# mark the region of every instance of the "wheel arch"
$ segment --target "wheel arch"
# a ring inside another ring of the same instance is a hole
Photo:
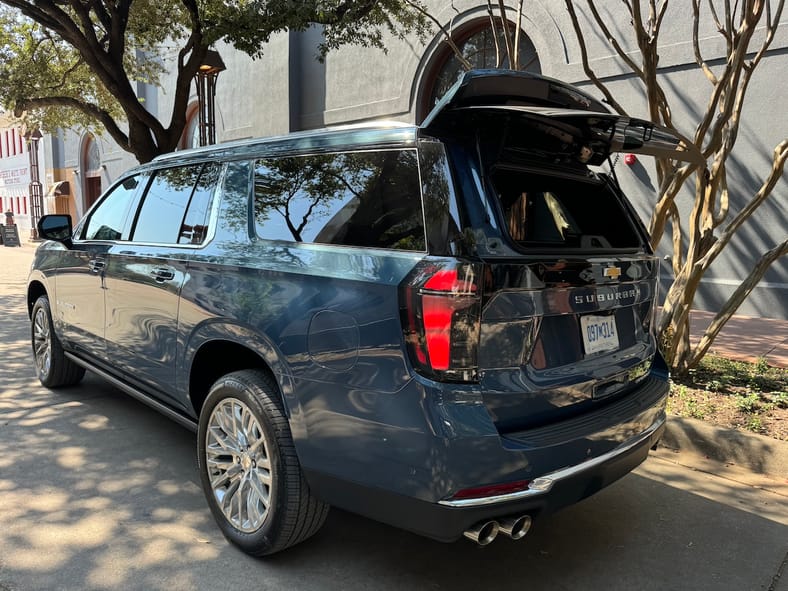
[[[33,280],[28,284],[27,291],[27,308],[28,318],[32,318],[32,311],[36,301],[42,296],[48,296],[48,291],[42,282],[38,280]]]
[[[260,335],[254,334],[238,335],[238,327],[233,327],[233,335],[217,334],[219,327],[215,325],[210,328],[211,336],[200,339],[200,344],[187,348],[188,373],[185,377],[189,400],[196,418],[199,417],[203,405],[212,385],[222,376],[232,372],[247,369],[255,369],[263,372],[273,379],[278,388],[278,392],[295,438],[300,431],[300,407],[294,394],[289,374],[273,348]]]

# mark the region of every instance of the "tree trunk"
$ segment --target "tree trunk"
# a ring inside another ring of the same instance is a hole
[[[673,281],[665,298],[658,326],[667,359],[674,373],[684,373],[698,364],[725,323],[738,308],[772,263],[787,252],[786,241],[763,254],[750,273],[721,309],[698,343],[693,346],[690,331],[690,314],[697,291],[706,272],[733,239],[740,228],[769,196],[782,175],[788,150],[788,140],[784,140],[775,148],[772,169],[759,190],[739,212],[730,211],[726,167],[737,139],[746,92],[753,73],[772,41],[781,18],[785,0],[770,2],[763,0],[744,0],[732,8],[729,0],[724,0],[725,17],[718,18],[714,2],[709,1],[708,8],[716,29],[725,41],[725,59],[713,70],[703,58],[699,38],[702,0],[692,0],[694,56],[700,70],[712,87],[706,111],[700,116],[692,142],[712,165],[704,166],[657,161],[657,175],[660,194],[649,224],[652,246],[656,248],[670,228],[673,250],[672,265]],[[592,0],[586,1],[593,23],[621,61],[633,72],[643,85],[650,119],[676,132],[669,103],[658,77],[658,41],[660,28],[669,0],[650,0],[648,17],[641,13],[641,0],[622,0],[631,17],[632,31],[640,52],[640,63],[612,33]],[[590,80],[609,98],[613,95],[591,69],[584,36],[574,7],[582,0],[564,0],[580,47],[580,59]],[[684,223],[675,201],[682,188],[694,174],[695,179],[693,208]],[[757,29],[760,47],[751,46]],[[608,99],[617,111],[623,112],[618,104]]]

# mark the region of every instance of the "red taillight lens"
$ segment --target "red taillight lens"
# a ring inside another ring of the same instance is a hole
[[[458,269],[440,270],[430,277],[424,285],[424,289],[455,294],[470,294],[475,293],[477,289],[474,282],[476,277],[473,271],[473,266],[468,265]]]
[[[477,356],[481,307],[478,284],[479,270],[477,265],[452,263],[422,263],[403,284],[403,322],[406,341],[412,363],[418,371],[434,378],[457,381],[473,381],[477,379]]]
[[[454,308],[445,296],[439,296],[423,295],[422,300],[422,309],[426,346],[433,370],[448,370],[450,361],[450,348],[451,324]]]

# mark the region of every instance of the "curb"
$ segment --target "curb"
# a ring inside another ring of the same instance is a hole
[[[672,451],[694,453],[716,461],[734,465],[757,474],[768,475],[783,479],[788,475],[788,443],[765,436],[715,426],[698,420],[669,415],[660,445]]]

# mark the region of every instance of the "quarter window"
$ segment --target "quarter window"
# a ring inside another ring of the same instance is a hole
[[[101,202],[91,214],[86,226],[83,238],[89,240],[121,240],[125,223],[140,180],[139,176],[133,176],[122,181],[104,197]]]
[[[201,244],[206,236],[210,211],[219,175],[219,166],[206,165],[199,178],[180,229],[178,244]]]
[[[425,250],[424,226],[417,160],[414,150],[359,152],[262,159],[255,162],[254,211],[257,233],[261,238],[302,242],[421,251]]]

